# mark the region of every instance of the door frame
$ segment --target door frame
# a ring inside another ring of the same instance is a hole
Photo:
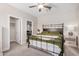
[[[21,21],[22,19],[20,17],[12,15],[8,15],[8,31],[9,29],[8,33],[9,33],[8,37],[9,39],[8,38],[9,42],[9,48],[10,50],[10,17],[13,17],[19,20],[20,20],[20,39],[21,41],[20,46],[22,43],[22,38],[21,27],[21,23],[22,25]]]

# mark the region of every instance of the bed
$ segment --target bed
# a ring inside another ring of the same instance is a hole
[[[60,55],[62,51],[63,54],[63,43],[62,43],[64,38],[63,37],[63,24],[54,24],[52,25],[50,26],[52,27],[49,27],[45,25],[43,25],[43,31],[42,32],[37,34],[38,35],[33,35],[31,36],[30,45],[35,46],[38,48],[42,49],[43,50],[47,51],[53,55]]]

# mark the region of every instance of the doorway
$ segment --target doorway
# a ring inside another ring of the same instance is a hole
[[[11,17],[10,18],[10,42],[16,42],[16,19],[15,19]]]
[[[15,47],[15,44],[18,44],[16,46],[21,44],[21,23],[19,18],[14,17],[10,16],[10,49],[11,49]]]
[[[32,22],[31,21],[27,21],[27,39],[28,47],[29,49],[30,39],[29,41],[31,34],[32,36]]]

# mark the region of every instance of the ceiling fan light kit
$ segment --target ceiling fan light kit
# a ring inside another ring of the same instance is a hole
[[[43,8],[44,8],[44,6],[40,4],[39,6],[38,4],[38,9]]]

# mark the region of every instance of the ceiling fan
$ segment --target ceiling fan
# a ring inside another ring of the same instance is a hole
[[[44,7],[45,8],[49,10],[51,10],[52,7],[48,5],[47,5],[44,3],[38,3],[38,4],[30,6],[29,7],[29,8],[33,8],[37,7],[39,11],[40,13]]]

